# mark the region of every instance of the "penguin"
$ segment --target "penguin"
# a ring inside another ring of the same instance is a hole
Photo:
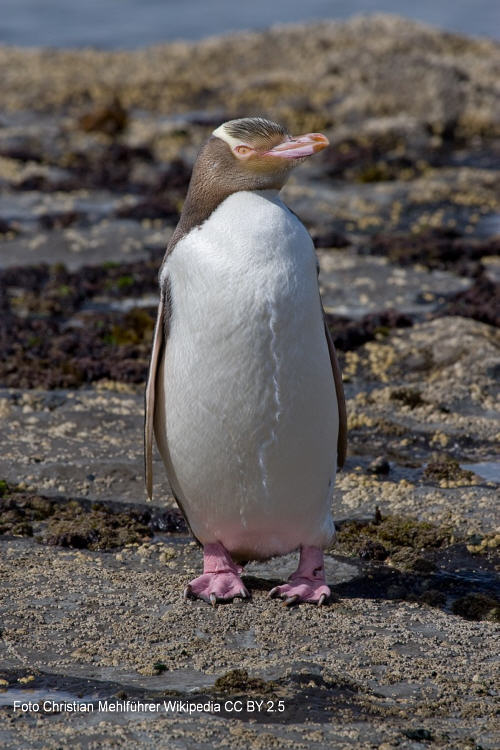
[[[186,586],[184,598],[198,598],[212,604],[250,596],[241,578],[244,563],[300,551],[299,566],[286,582],[270,590],[270,597],[280,597],[286,606],[302,602],[325,604],[331,593],[325,581],[323,550],[336,536],[331,510],[336,473],[346,456],[346,412],[340,369],[325,318],[318,285],[318,265],[312,240],[302,222],[281,200],[279,193],[294,167],[330,144],[324,135],[313,132],[293,138],[284,127],[260,116],[227,121],[214,130],[197,156],[180,219],[168,245],[159,274],[160,298],[145,396],[145,469],[147,493],[151,500],[153,434],[173,493],[193,535],[203,548],[203,573]]]

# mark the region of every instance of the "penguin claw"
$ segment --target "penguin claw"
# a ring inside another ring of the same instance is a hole
[[[184,600],[188,600],[192,598],[192,590],[190,585],[188,584],[185,588],[183,594],[183,596]]]
[[[243,599],[245,599],[249,597],[249,595],[245,588],[241,588],[238,595]]]
[[[217,602],[217,598],[216,594],[212,592],[209,597],[211,605],[215,608]]]
[[[329,600],[331,593],[327,585],[323,583],[316,584],[316,582],[304,579],[303,582],[291,580],[289,583],[274,587],[269,593],[270,598],[280,597],[283,601],[283,606],[289,607],[295,604],[306,603],[311,603],[321,607]]]

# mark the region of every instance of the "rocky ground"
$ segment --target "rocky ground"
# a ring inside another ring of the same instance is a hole
[[[497,44],[438,32],[400,19],[385,16],[166,46],[130,53],[33,51],[0,48],[3,113],[0,118],[0,413],[2,440],[0,495],[1,592],[0,739],[3,747],[342,748],[496,748],[500,742],[495,723],[495,656],[500,612],[495,568],[499,538],[495,526],[500,464],[498,460],[499,290],[500,52]],[[294,569],[294,556],[247,566],[245,581],[253,600],[215,608],[181,599],[182,587],[200,569],[201,555],[176,508],[157,457],[155,502],[145,503],[142,461],[143,390],[157,298],[156,275],[167,239],[175,226],[198,146],[216,124],[231,117],[260,113],[279,119],[293,131],[323,130],[333,147],[299,169],[284,191],[286,202],[304,219],[318,247],[322,296],[343,368],[349,420],[349,455],[334,498],[339,541],[326,555],[326,569],[335,599],[328,607],[285,609],[267,593]],[[13,712],[13,700],[83,702],[180,700],[210,704],[203,712]],[[264,700],[259,713],[246,710],[250,700]],[[228,702],[240,700],[245,710],[231,713]]]

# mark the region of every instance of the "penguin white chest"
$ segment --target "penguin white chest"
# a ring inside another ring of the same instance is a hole
[[[203,544],[218,541],[238,557],[259,558],[285,553],[303,544],[321,546],[329,542],[334,532],[330,510],[336,467],[338,415],[333,378],[322,319],[313,246],[307,231],[273,191],[235,193],[226,199],[202,226],[193,230],[176,245],[164,266],[171,297],[170,326],[159,375],[155,433],[171,484],[195,534]]]

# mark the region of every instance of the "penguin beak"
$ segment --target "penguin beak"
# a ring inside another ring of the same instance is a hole
[[[323,135],[319,133],[309,133],[296,137],[292,137],[276,146],[263,154],[265,156],[287,159],[297,159],[310,156],[326,148],[329,144],[328,139]]]

